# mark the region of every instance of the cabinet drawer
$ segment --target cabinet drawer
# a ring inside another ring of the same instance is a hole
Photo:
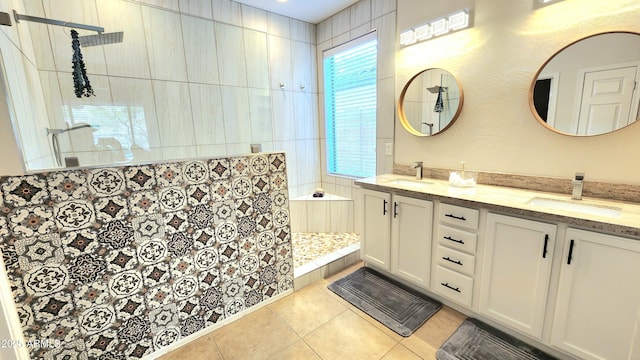
[[[447,204],[441,203],[439,207],[439,221],[443,223],[455,225],[466,229],[477,230],[479,222],[479,210]]]
[[[436,266],[435,282],[433,285],[435,292],[452,300],[467,306],[471,306],[473,286],[473,278],[467,276],[448,269],[441,266]]]
[[[459,251],[455,250],[442,246],[438,246],[437,253],[437,258],[438,264],[442,266],[450,269],[470,276],[474,276],[475,270],[475,256],[463,253]]]
[[[438,227],[438,242],[443,245],[475,255],[477,239],[477,234],[447,226],[440,224]]]

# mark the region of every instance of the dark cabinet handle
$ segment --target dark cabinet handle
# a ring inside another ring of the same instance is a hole
[[[393,215],[395,219],[398,215],[398,203],[396,202],[394,202],[394,215]]]
[[[441,285],[455,291],[459,293],[462,292],[458,289],[460,288],[455,288],[451,286],[447,283],[441,283]]]
[[[453,263],[461,266],[464,264],[462,262],[458,260],[454,260],[448,257],[443,257],[442,259]]]
[[[455,239],[450,236],[444,236],[443,238],[460,244],[465,244],[464,241]]]
[[[466,221],[466,218],[463,216],[458,216],[451,214],[445,214],[446,218],[447,217],[453,218],[459,220]]]
[[[383,199],[383,215],[386,215],[387,211],[387,203],[388,203],[387,201]]]
[[[574,241],[572,238],[570,241],[570,245],[568,255],[567,265],[570,265],[572,260],[572,256],[574,245]]]
[[[544,244],[543,251],[543,258],[546,258],[548,242],[549,238],[549,235],[547,234],[545,234]]]

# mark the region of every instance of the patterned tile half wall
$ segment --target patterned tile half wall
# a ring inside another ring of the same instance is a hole
[[[112,168],[85,169],[0,178],[0,245],[26,341],[42,342],[48,338],[48,346],[30,348],[32,359],[72,358],[76,359],[130,359],[139,358],[293,287],[293,267],[285,157],[282,152],[238,157]]]

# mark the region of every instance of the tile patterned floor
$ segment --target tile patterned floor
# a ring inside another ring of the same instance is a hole
[[[298,268],[303,265],[319,259],[326,255],[333,253],[350,246],[359,243],[359,238],[358,234],[352,233],[292,233],[292,243],[294,264],[294,268]]]
[[[356,270],[363,263],[359,263],[331,277],[310,285],[196,340],[160,358],[160,360],[239,359],[255,360],[264,359],[373,359],[389,360],[435,359],[435,352],[465,319],[464,315],[445,306],[409,337],[404,339],[327,289],[328,284]]]

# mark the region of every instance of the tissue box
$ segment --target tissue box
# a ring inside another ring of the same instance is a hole
[[[456,171],[451,171],[449,178],[449,185],[457,187],[475,187],[477,183],[477,172],[473,171],[466,171],[462,172]]]

